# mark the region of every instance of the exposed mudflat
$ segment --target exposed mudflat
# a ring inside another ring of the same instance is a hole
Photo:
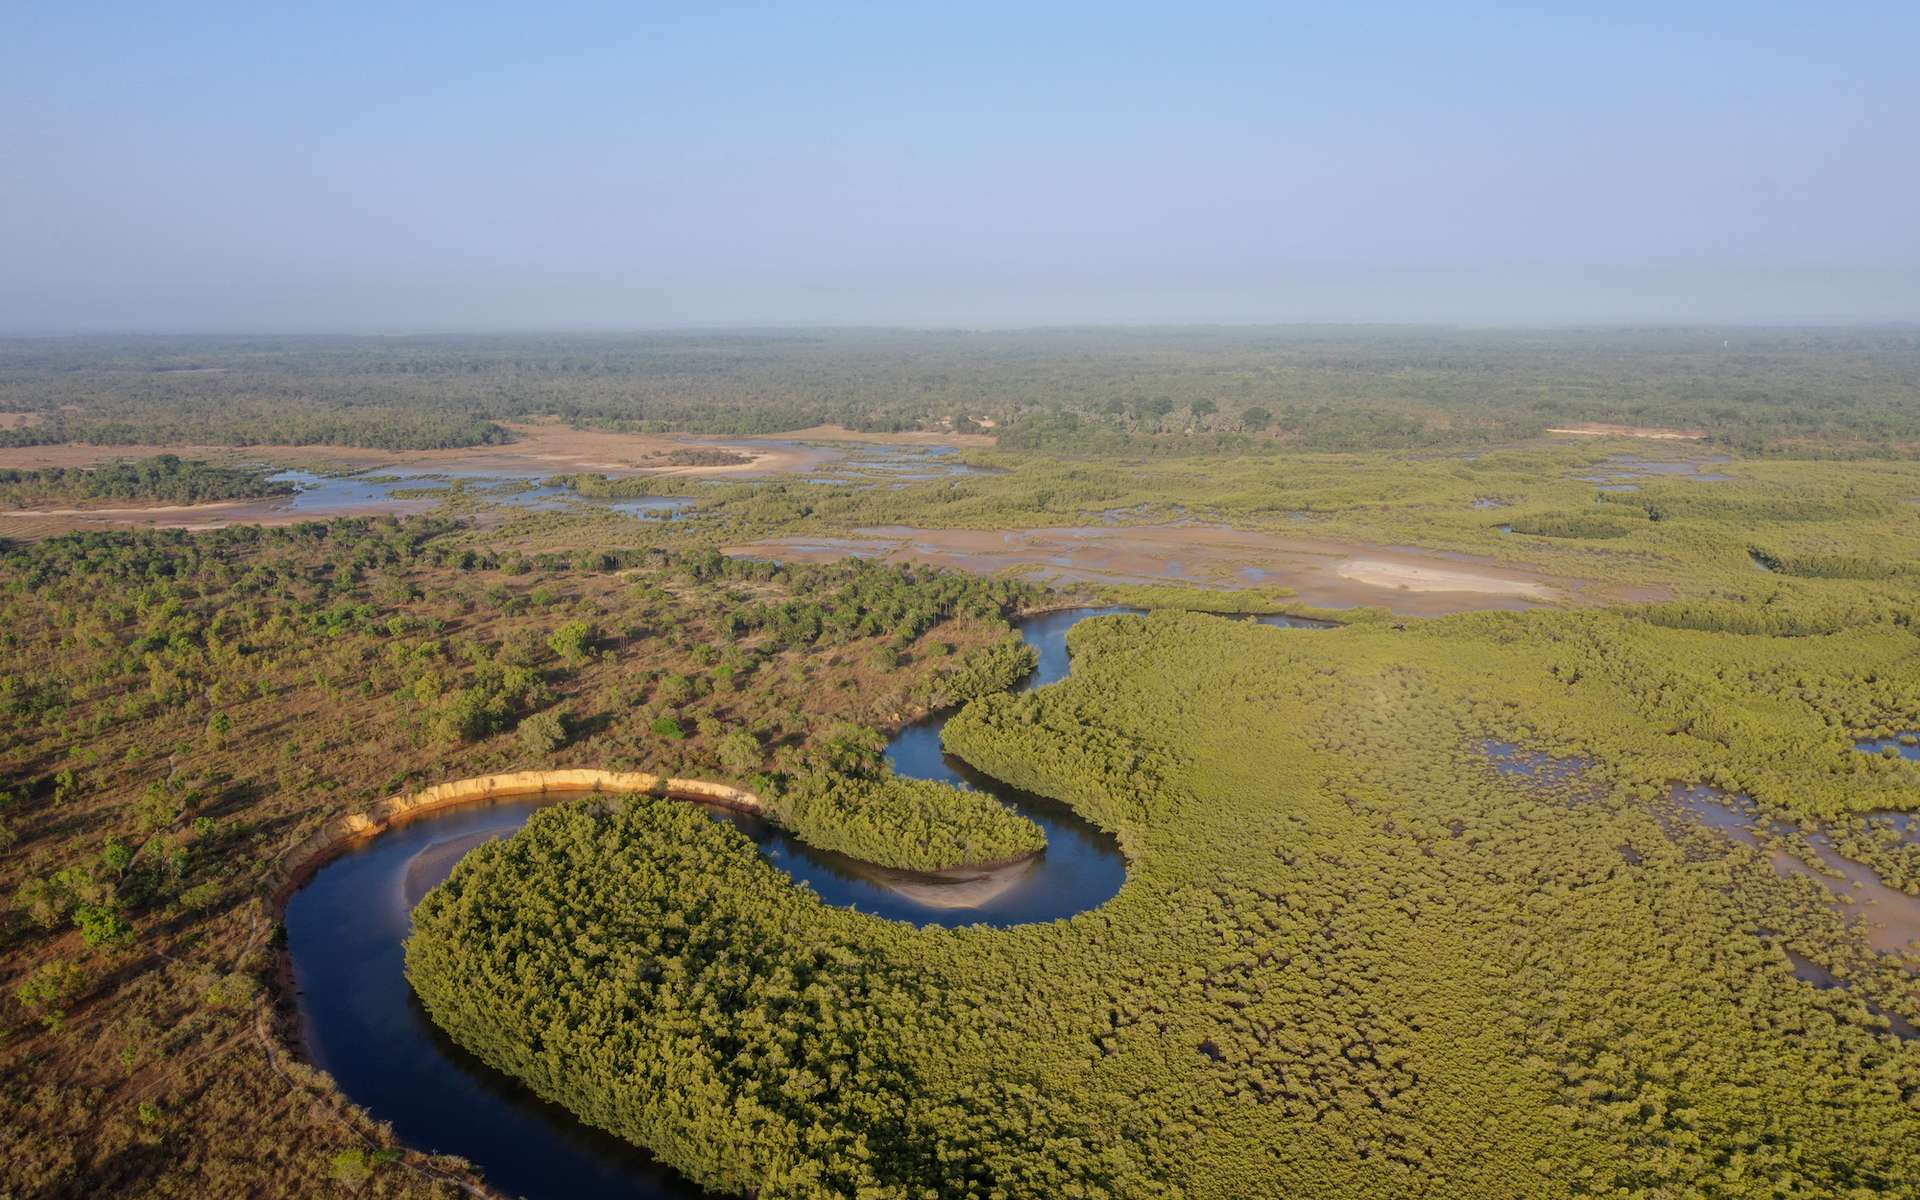
[[[0,468],[84,467],[112,461],[168,454],[223,462],[326,463],[349,471],[385,467],[456,474],[545,475],[576,472],[732,477],[807,473],[845,456],[846,450],[830,443],[910,447],[982,448],[996,444],[991,435],[950,432],[871,433],[824,425],[771,436],[715,437],[696,435],[649,435],[574,428],[545,422],[506,425],[515,439],[503,445],[415,451],[396,451],[333,445],[98,445],[68,444],[0,448]],[[723,450],[749,461],[717,465],[676,465],[665,460],[675,451]]]
[[[856,530],[850,537],[789,537],[730,547],[728,554],[794,561],[824,561],[850,556],[921,562],[986,574],[1010,570],[1052,582],[1141,583],[1185,581],[1224,587],[1284,586],[1309,606],[1340,608],[1370,605],[1413,616],[1481,609],[1516,609],[1579,600],[1648,599],[1627,589],[1550,576],[1534,570],[1467,556],[1185,524],[1173,526],[1104,526],[995,531],[879,527]]]
[[[516,440],[506,445],[427,451],[388,451],[336,446],[70,445],[0,448],[0,468],[82,467],[167,453],[229,464],[299,465],[328,473],[325,479],[307,473],[298,501],[283,496],[182,505],[115,504],[0,511],[0,535],[33,538],[98,527],[131,526],[199,531],[237,524],[282,525],[333,517],[418,514],[433,509],[434,499],[349,494],[369,481],[391,472],[397,488],[443,487],[448,480],[538,483],[554,475],[582,473],[619,477],[643,475],[748,479],[792,475],[814,482],[869,486],[894,485],[977,472],[957,458],[957,449],[992,445],[989,435],[934,432],[865,433],[824,425],[779,436],[718,438],[683,435],[659,436],[576,429],[552,423],[508,425]],[[672,462],[673,455],[690,451],[721,451],[740,461],[703,465]],[[520,500],[519,507],[565,508],[558,503],[532,504]],[[312,486],[330,484],[325,496],[309,494]]]
[[[589,472],[617,476],[643,474],[682,476],[748,477],[811,471],[839,457],[841,452],[830,447],[801,444],[789,438],[712,438],[687,435],[660,436],[573,429],[562,425],[509,425],[516,441],[500,446],[422,452],[382,459],[377,465],[403,464],[419,469],[459,473],[542,474]],[[665,460],[673,452],[692,450],[725,451],[747,461],[722,465],[675,465]]]
[[[399,477],[394,488],[443,488],[448,480],[536,483],[556,474],[756,477],[821,471],[847,457],[848,450],[778,438],[719,439],[633,435],[542,425],[511,426],[517,441],[502,446],[414,452],[393,452],[334,446],[49,446],[0,449],[0,468],[78,467],[168,453],[226,463],[283,464],[292,461],[360,475],[305,476],[300,494],[191,504],[123,504],[0,511],[0,536],[43,537],[87,528],[129,526],[199,531],[239,524],[279,525],[352,516],[420,514],[435,508],[435,498],[390,496],[386,487],[368,487],[368,479],[388,471]],[[676,465],[668,460],[674,452],[692,450],[723,450],[745,461],[720,465]],[[314,485],[327,485],[323,496],[309,493]],[[564,507],[509,501],[523,507]]]

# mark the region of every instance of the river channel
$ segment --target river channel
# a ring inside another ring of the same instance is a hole
[[[414,905],[476,845],[515,832],[546,800],[530,797],[433,811],[376,837],[323,866],[288,902],[285,922],[306,1049],[312,1061],[333,1075],[344,1094],[416,1148],[461,1156],[482,1168],[493,1187],[527,1198],[676,1197],[704,1194],[673,1171],[627,1143],[583,1125],[562,1108],[543,1101],[457,1047],[428,1020],[406,981],[402,955]],[[907,726],[890,741],[885,756],[898,774],[987,790],[1042,826],[1047,850],[1011,867],[930,876],[887,870],[812,848],[766,821],[715,807],[709,813],[744,830],[766,859],[830,903],[917,925],[1010,925],[1063,918],[1107,902],[1125,882],[1125,861],[1114,838],[1056,802],[990,781],[940,749],[945,713]],[[1021,636],[1039,652],[1039,666],[1023,688],[1053,683],[1068,674],[1067,633],[1080,619],[1139,610],[1091,607],[1041,614],[1020,623]],[[1261,623],[1302,628],[1325,628],[1325,623],[1274,615]]]

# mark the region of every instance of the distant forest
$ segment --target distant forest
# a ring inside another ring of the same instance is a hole
[[[1574,421],[1687,427],[1743,452],[1907,456],[1920,446],[1920,329],[1471,329],[1293,327],[1256,329],[964,331],[753,331],[586,335],[45,339],[0,340],[0,444],[339,444],[400,449],[470,446],[509,440],[506,422],[553,414],[577,426],[643,432],[771,434],[829,422],[869,431],[992,428],[1005,447],[1072,454],[1238,452],[1276,446],[1339,451],[1505,443]]]

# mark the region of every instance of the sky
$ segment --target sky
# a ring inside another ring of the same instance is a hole
[[[1697,2],[1564,4],[646,4],[77,3],[11,0],[0,40],[0,333],[617,329],[740,324],[1008,325],[1107,322],[1907,322],[1920,317],[1920,3]]]

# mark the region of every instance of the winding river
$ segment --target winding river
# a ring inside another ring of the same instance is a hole
[[[414,905],[475,845],[515,832],[548,798],[488,801],[429,812],[357,846],[321,868],[288,902],[285,923],[307,1053],[336,1079],[343,1093],[413,1146],[466,1158],[483,1169],[493,1187],[526,1198],[680,1197],[706,1194],[645,1152],[588,1126],[470,1056],[428,1020],[404,978],[403,949]],[[1009,867],[932,876],[889,870],[810,847],[762,819],[718,808],[707,811],[747,832],[766,859],[831,903],[918,925],[1009,925],[1058,919],[1098,906],[1112,897],[1125,881],[1125,861],[1114,838],[1056,802],[990,781],[940,749],[944,712],[906,727],[889,742],[885,756],[898,774],[988,790],[1043,827],[1048,845],[1042,854]],[[1086,617],[1141,611],[1124,608],[1084,608],[1041,614],[1020,623],[1021,636],[1039,653],[1039,665],[1022,689],[1050,684],[1068,674],[1067,632]],[[1271,615],[1262,624],[1325,629],[1325,622]]]

